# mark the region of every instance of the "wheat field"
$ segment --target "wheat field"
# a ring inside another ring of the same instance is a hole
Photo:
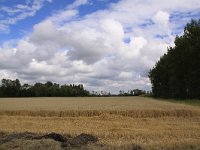
[[[135,144],[140,146],[145,149],[200,149],[200,107],[163,101],[155,100],[151,98],[139,97],[85,97],[81,98],[4,98],[0,99],[0,131],[9,133],[18,132],[25,132],[25,131],[37,133],[45,133],[54,132],[64,134],[69,134],[73,136],[83,133],[88,133],[97,136],[99,139],[99,143],[105,145],[104,149],[128,149],[130,145]]]
[[[198,108],[182,104],[176,104],[169,102],[165,101],[161,101],[150,98],[144,97],[50,97],[46,98],[41,97],[35,98],[0,98],[0,110],[59,110],[57,111],[66,110],[131,110],[136,109],[145,110],[149,109],[154,110],[152,109],[161,110],[166,110],[183,109],[187,109],[198,110]]]

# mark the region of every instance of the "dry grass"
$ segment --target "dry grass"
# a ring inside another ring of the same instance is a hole
[[[0,110],[54,110],[59,110],[57,111],[66,110],[136,110],[134,109],[141,110],[164,110],[185,109],[190,109],[194,110],[195,108],[196,107],[186,105],[184,104],[177,104],[165,101],[161,101],[155,100],[151,98],[141,97],[73,97],[75,98],[67,97],[64,98],[60,97],[52,98],[0,98]],[[200,109],[197,106],[196,110]]]
[[[129,117],[136,118],[149,118],[168,117],[199,117],[200,115],[200,111],[187,109],[189,110],[182,109],[166,110],[155,110],[151,109],[153,110],[73,110],[59,111],[43,110],[37,111],[19,110],[15,111],[9,110],[4,110],[0,111],[0,115],[15,116],[33,116],[38,117],[36,116],[43,117],[89,117],[107,115],[116,115]]]
[[[102,143],[111,147],[116,146],[118,147],[127,145],[136,144],[146,148],[150,148],[154,149],[164,147],[172,148],[178,146],[188,146],[192,145],[200,148],[200,118],[177,118],[173,117],[153,118],[135,118],[125,117],[113,115],[102,115],[104,116],[92,117],[53,117],[23,117],[19,116],[15,117],[11,116],[0,116],[0,127],[2,131],[11,133],[12,132],[22,132],[26,131],[38,133],[50,133],[48,132],[67,133],[73,135],[77,135],[81,133],[87,133],[95,135],[100,138],[100,140]]]
[[[38,133],[47,133],[52,132],[65,133],[73,135],[77,135],[81,133],[87,133],[95,135],[100,138],[100,142],[110,147],[126,147],[133,144],[140,145],[147,149],[161,149],[162,147],[166,148],[185,149],[200,149],[200,112],[199,107],[160,101],[147,98],[137,97],[116,97],[112,98],[57,98],[15,99],[0,100],[0,130],[6,132],[22,132],[26,131]]]
[[[35,149],[40,150],[61,150],[60,145],[60,143],[50,139],[34,140],[30,140],[18,139],[16,140],[12,140],[1,145],[0,144],[0,149],[3,150],[37,150]]]
[[[172,116],[177,117],[193,117],[200,116],[200,112],[199,107],[190,106],[185,104],[177,104],[169,102],[155,100],[153,99],[141,97],[88,97],[82,98],[19,98],[8,98],[0,99],[0,115],[17,116],[30,116],[53,117],[71,117],[86,116],[84,117],[100,116],[105,114],[114,115],[118,115],[132,117],[164,117],[168,116],[168,117]]]

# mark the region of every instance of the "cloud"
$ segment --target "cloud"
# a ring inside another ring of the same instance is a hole
[[[164,27],[168,26],[169,20],[169,14],[166,12],[160,11],[159,10],[153,18],[153,21],[157,24],[161,25],[159,26],[164,26]]]
[[[53,42],[55,42],[56,38],[58,38],[59,32],[57,32],[56,28],[52,21],[48,20],[46,20],[38,24],[36,24],[33,28],[34,30],[30,37],[30,41],[32,41],[34,43],[40,44],[49,43],[49,44]]]
[[[87,63],[93,63],[112,53],[112,52],[118,48],[120,41],[121,43],[124,35],[124,32],[122,27],[120,23],[114,20],[102,19],[103,20],[95,21],[99,24],[95,27],[90,27],[86,24],[87,25],[81,25],[85,23],[81,21],[77,24],[77,22],[75,22],[76,26],[75,27],[73,23],[72,26],[68,26],[68,30],[66,34],[70,36],[70,39],[68,45],[72,47],[72,49],[68,54],[71,59],[80,59],[86,62]],[[87,23],[91,21],[86,19]]]
[[[140,52],[142,48],[146,45],[147,42],[145,38],[143,37],[132,37],[130,38],[130,42],[131,43],[127,44],[126,48],[125,45],[123,49],[122,47],[122,50],[121,55],[123,55],[127,58],[129,59],[134,58],[140,56]]]
[[[1,70],[0,73],[0,78],[3,79],[10,79],[15,80],[18,76],[15,72],[13,75],[13,73],[7,70]]]
[[[67,7],[69,9],[74,9],[80,7],[80,6],[88,4],[88,0],[75,0],[72,4]]]
[[[9,29],[10,25],[17,23],[19,21],[24,19],[28,17],[34,16],[38,10],[40,10],[43,6],[45,2],[49,2],[49,3],[53,0],[34,0],[33,2],[27,1],[26,0],[26,4],[18,4],[11,7],[2,7],[0,8],[0,12],[4,13],[5,14],[3,18],[3,19],[0,20],[0,33],[9,33]]]
[[[171,6],[172,0],[166,2],[157,0],[153,1],[147,0],[143,1],[131,0],[123,0],[112,4],[107,9],[94,12],[82,17],[79,11],[79,6],[87,6],[88,1],[78,0],[72,4],[50,16],[33,27],[33,32],[29,33],[26,37],[19,39],[15,45],[11,44],[5,44],[0,47],[0,73],[4,76],[14,75],[19,78],[29,82],[50,80],[61,83],[82,83],[90,90],[106,90],[115,93],[122,89],[127,90],[135,88],[140,88],[150,90],[151,86],[148,76],[149,69],[153,67],[160,56],[166,52],[168,46],[172,46],[175,37],[174,32],[179,31],[177,28],[182,24],[183,27],[186,19],[189,21],[192,18],[187,16],[183,23],[172,19],[175,13],[177,19],[184,12],[188,12],[197,11],[200,6],[199,0],[191,0],[189,3],[187,0],[179,1],[173,1]]]
[[[48,18],[48,20],[50,20],[55,23],[58,24],[63,24],[68,21],[72,19],[78,15],[78,11],[74,9],[68,9],[64,11],[61,11]]]

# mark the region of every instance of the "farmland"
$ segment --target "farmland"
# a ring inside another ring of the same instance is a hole
[[[74,136],[84,133],[95,135],[99,140],[97,144],[88,146],[92,149],[130,149],[132,145],[138,145],[145,149],[160,149],[164,148],[169,149],[200,149],[200,111],[199,106],[192,106],[184,104],[174,103],[156,100],[150,98],[138,97],[84,97],[82,98],[4,98],[0,99],[0,128],[1,132],[10,133],[18,132],[19,133],[27,131],[29,132],[41,134],[55,132],[61,134],[67,134]]]

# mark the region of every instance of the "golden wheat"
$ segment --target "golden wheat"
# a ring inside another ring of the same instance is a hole
[[[119,147],[134,144],[140,145],[145,148],[149,149],[150,146],[153,149],[161,149],[162,147],[169,148],[173,148],[179,146],[186,146],[190,145],[200,147],[200,117],[182,118],[173,117],[151,118],[136,118],[126,117],[115,115],[103,114],[105,115],[90,117],[44,117],[10,116],[0,116],[0,127],[1,131],[12,133],[13,132],[22,132],[27,131],[37,133],[44,133],[55,132],[65,134],[77,135],[81,133],[87,133],[95,135],[99,138],[100,142],[106,145],[115,146]]]
[[[134,109],[141,110],[155,110],[153,109],[160,110],[165,110],[184,109],[188,109],[197,110],[200,108],[196,107],[190,106],[183,104],[174,103],[163,101],[156,100],[151,98],[141,97],[74,97],[55,97],[51,98],[0,98],[0,110],[35,110],[33,111],[40,110],[59,110],[57,111],[64,110],[136,110]]]
[[[137,97],[115,97],[111,98],[40,98],[0,99],[0,131],[12,133],[13,132],[22,132],[26,131],[38,133],[43,133],[56,132],[66,134],[77,135],[81,133],[87,133],[95,135],[98,137],[101,143],[111,147],[127,147],[132,144],[140,145],[146,149],[160,149],[164,148],[175,149],[200,149],[200,112],[199,107],[160,101],[149,98]]]
[[[200,111],[191,110],[187,110],[181,109],[183,110],[176,109],[174,110],[169,111],[165,110],[74,110],[58,111],[54,111],[48,110],[50,111],[44,110],[36,111],[20,110],[16,111],[4,110],[0,111],[0,115],[15,116],[31,116],[50,117],[81,117],[79,116],[85,117],[100,116],[106,114],[113,115],[117,115],[130,117],[137,118],[145,118],[149,117],[149,118],[168,117],[199,117],[200,115]]]

